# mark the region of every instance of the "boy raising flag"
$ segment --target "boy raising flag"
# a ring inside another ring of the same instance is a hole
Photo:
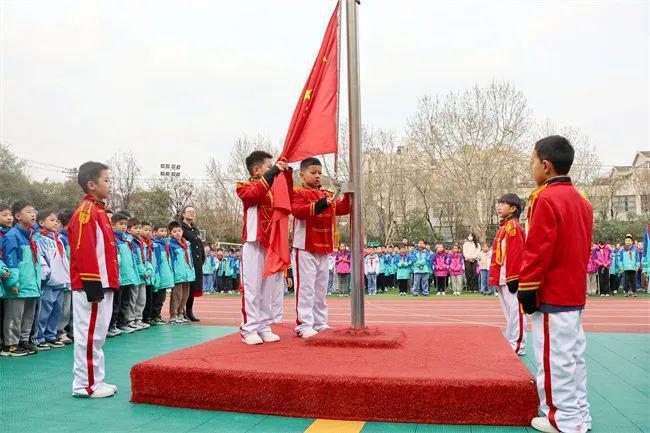
[[[347,215],[350,211],[350,197],[347,192],[342,199],[336,200],[331,192],[320,189],[322,170],[321,162],[317,158],[311,157],[302,161],[300,167],[300,177],[304,184],[293,189],[292,212],[294,216],[292,259],[295,279],[296,309],[297,318],[295,331],[300,337],[309,338],[330,327],[327,324],[328,312],[325,298],[329,275],[328,264],[328,256],[334,251],[334,235],[336,227],[335,215]]]

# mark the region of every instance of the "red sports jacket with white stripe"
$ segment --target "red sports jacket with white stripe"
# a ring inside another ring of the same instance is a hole
[[[117,250],[111,224],[105,210],[104,203],[91,195],[87,194],[80,205],[71,218],[68,230],[70,249],[70,267],[71,289],[80,290],[95,285],[100,285],[105,289],[119,289],[119,274],[117,256]]]
[[[534,191],[529,198],[527,234],[519,280],[519,291],[537,290],[537,306],[544,312],[564,311],[583,308],[586,301],[586,285],[587,263],[591,254],[593,219],[593,211],[590,203],[573,185],[569,176],[560,176],[549,180]]]
[[[501,221],[500,226],[495,236],[492,246],[493,252],[490,265],[489,274],[489,286],[504,285],[509,282],[518,280],[521,266],[524,246],[524,238],[523,231],[519,223],[519,219],[515,217],[511,217]]]
[[[333,197],[333,192],[305,186],[300,186],[293,189],[292,212],[294,216],[293,237],[293,247],[317,254],[330,254],[334,249],[336,227],[335,215],[347,215],[350,211],[350,197],[347,193],[340,199],[333,203],[333,206],[328,206],[326,200]]]

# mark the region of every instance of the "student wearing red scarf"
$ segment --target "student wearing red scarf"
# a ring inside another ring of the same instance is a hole
[[[183,238],[183,229],[178,221],[173,221],[168,224],[168,229],[171,235],[170,248],[171,260],[174,277],[174,286],[172,290],[170,305],[170,324],[188,324],[189,320],[185,316],[185,312],[187,300],[190,294],[190,283],[195,280],[195,270],[192,258],[192,253],[190,244]]]

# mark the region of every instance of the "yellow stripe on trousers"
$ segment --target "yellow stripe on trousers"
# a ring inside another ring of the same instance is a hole
[[[362,421],[348,421],[336,420],[316,419],[303,433],[360,433],[366,423]]]

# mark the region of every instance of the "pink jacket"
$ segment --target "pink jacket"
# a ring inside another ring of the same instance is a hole
[[[611,267],[612,257],[611,249],[606,245],[602,246],[597,246],[595,252],[596,250],[596,256],[595,258],[597,266],[603,266],[607,268]]]
[[[433,260],[434,274],[437,277],[445,277],[448,275],[449,267],[449,255],[445,252],[439,253],[435,252],[433,256]]]
[[[597,251],[593,250],[589,258],[587,265],[587,273],[597,273],[598,271],[599,266],[597,260]]]
[[[451,253],[450,256],[449,268],[450,270],[450,275],[455,276],[464,274],[464,256],[460,253]]]
[[[336,274],[348,274],[351,272],[350,267],[350,260],[351,262],[350,252],[346,251],[342,253],[339,250],[336,254]]]

